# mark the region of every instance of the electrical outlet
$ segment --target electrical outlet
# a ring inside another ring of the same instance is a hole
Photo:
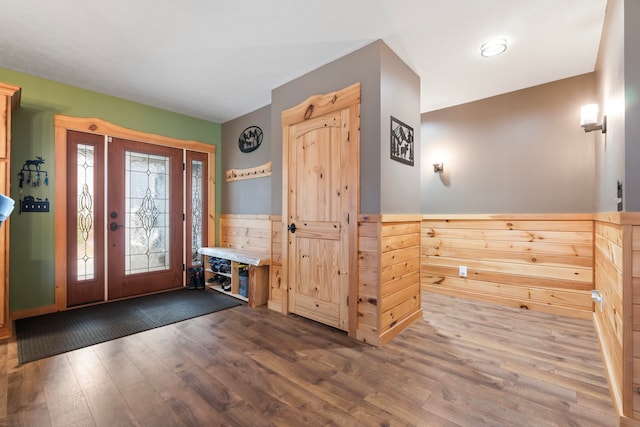
[[[467,277],[467,267],[465,266],[460,266],[459,269],[459,276],[462,277]]]

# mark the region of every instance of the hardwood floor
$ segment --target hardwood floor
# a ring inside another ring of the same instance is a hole
[[[424,292],[423,297],[424,321],[418,321],[383,348],[374,348],[350,339],[343,333],[302,318],[277,314],[264,308],[238,307],[20,366],[15,341],[0,343],[0,425],[50,426],[216,426],[390,425],[445,426],[612,426],[616,423],[597,343],[591,322],[510,308]]]

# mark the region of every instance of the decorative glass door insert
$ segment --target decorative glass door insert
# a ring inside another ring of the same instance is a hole
[[[95,174],[95,149],[92,145],[78,144],[77,149],[77,192],[78,196],[77,213],[77,280],[90,280],[95,278],[95,229],[93,226],[95,218],[94,200],[95,194],[94,176]]]
[[[194,208],[192,211],[191,244],[191,262],[194,264],[200,264],[201,262],[202,256],[198,255],[198,249],[203,246],[202,223],[202,187],[203,165],[201,161],[193,161],[191,165],[191,190],[192,201]]]
[[[171,261],[170,246],[171,242],[169,213],[170,187],[170,157],[164,156],[152,155],[125,151],[125,271],[126,275],[170,269]]]
[[[202,256],[198,253],[198,249],[207,245],[208,231],[208,217],[206,209],[208,205],[207,186],[208,156],[204,153],[188,151],[186,157],[186,181],[187,187],[186,214],[192,223],[187,225],[186,231],[188,248],[187,261],[187,268],[202,265]]]
[[[71,131],[67,135],[67,162],[68,166],[67,185],[69,195],[67,205],[67,306],[71,306],[104,300],[105,289],[104,248],[105,221],[104,216],[104,136]]]

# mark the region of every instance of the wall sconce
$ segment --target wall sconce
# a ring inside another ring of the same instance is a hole
[[[433,166],[434,173],[441,173],[444,171],[444,167],[442,162],[438,163],[434,163]]]
[[[588,104],[581,107],[581,118],[580,125],[584,130],[586,132],[591,132],[596,130],[600,130],[604,133],[606,133],[606,122],[607,118],[606,115],[603,115],[601,124],[598,124],[598,104]]]

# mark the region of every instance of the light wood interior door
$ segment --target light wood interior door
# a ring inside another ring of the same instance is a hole
[[[348,304],[350,294],[355,295],[357,279],[357,246],[358,169],[359,85],[335,93],[314,98],[283,114],[283,151],[285,170],[285,191],[283,212],[287,221],[287,235],[284,262],[287,270],[288,292],[288,311],[349,332],[355,324],[350,313],[355,311],[355,304],[351,311]]]

